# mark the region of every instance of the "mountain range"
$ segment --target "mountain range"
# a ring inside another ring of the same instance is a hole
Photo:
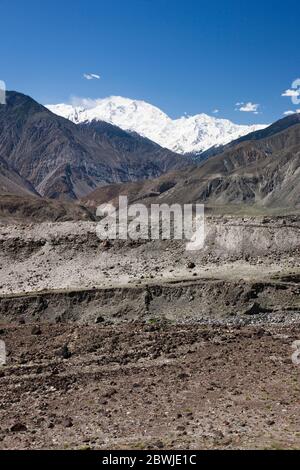
[[[264,130],[260,130],[220,148],[219,154],[209,158],[197,166],[192,166],[187,169],[179,171],[173,171],[152,181],[146,181],[121,185],[111,185],[96,190],[83,200],[89,206],[97,205],[107,201],[116,204],[119,195],[127,195],[130,202],[142,202],[146,204],[203,203],[208,207],[229,210],[246,207],[251,207],[258,210],[278,208],[286,212],[300,209],[300,114],[294,114],[279,121]]]
[[[204,203],[209,207],[227,207],[250,206],[260,208],[278,208],[291,211],[300,209],[300,114],[295,114],[287,117],[266,128],[255,131],[228,143],[214,146],[204,153],[206,159],[195,162],[190,156],[177,154],[132,131],[128,132],[112,124],[92,119],[77,124],[54,113],[27,96],[16,92],[7,92],[7,104],[0,107],[0,214],[10,217],[13,213],[43,220],[51,217],[55,220],[74,218],[85,220],[94,217],[93,209],[98,203],[116,201],[119,194],[128,194],[130,202],[136,201],[149,203]],[[71,201],[75,201],[77,208],[73,207]]]
[[[117,96],[113,96],[108,98],[95,100],[81,100],[80,105],[60,104],[46,106],[53,112],[77,124],[96,121],[104,121],[110,123],[130,132],[135,132],[174,152],[182,154],[200,154],[212,147],[224,145],[254,131],[268,127],[264,125],[237,125],[228,120],[216,118],[202,113],[194,116],[184,116],[178,119],[172,119],[157,107],[143,101],[130,99]]]
[[[187,159],[168,150],[151,141],[136,134],[126,132],[110,124],[103,122],[95,122],[76,125],[70,121],[56,115],[29,97],[17,92],[7,92],[6,105],[0,105],[0,193],[29,194],[37,194],[50,198],[77,199],[83,197],[99,186],[114,182],[136,181],[146,178],[154,178],[174,168],[182,168],[187,165]]]

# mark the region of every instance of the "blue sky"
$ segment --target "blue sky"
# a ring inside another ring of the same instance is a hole
[[[282,117],[283,112],[297,108],[290,98],[280,96],[300,75],[299,21],[300,17],[300,1],[254,0],[212,0],[208,1],[192,0],[0,0],[1,16],[0,41],[0,79],[5,80],[8,89],[14,89],[30,95],[44,104],[68,101],[71,95],[75,96],[95,98],[117,95],[144,100],[156,105],[173,117],[204,112],[211,114],[213,110],[219,109],[218,116],[228,118],[239,123],[267,123]],[[239,108],[252,109],[247,103],[259,104],[258,114],[235,110]],[[87,80],[83,75],[92,73],[100,75],[100,79]]]

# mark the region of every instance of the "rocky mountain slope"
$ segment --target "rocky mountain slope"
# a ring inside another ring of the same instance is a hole
[[[74,221],[90,221],[95,219],[94,215],[85,207],[75,202],[71,202],[49,199],[28,195],[19,196],[11,194],[5,194],[0,196],[0,225],[24,223],[39,223],[47,221],[55,222]]]
[[[296,209],[300,209],[300,114],[279,121],[265,130],[257,132],[242,140],[229,145],[221,154],[211,158],[204,162],[198,167],[192,167],[183,171],[174,171],[155,180],[137,184],[117,185],[112,185],[104,189],[99,189],[87,196],[85,201],[90,205],[109,200],[116,200],[119,194],[128,194],[130,201],[142,201],[148,203],[190,203],[201,202],[209,206],[250,205],[259,207]]]
[[[237,125],[228,120],[215,118],[204,114],[200,114],[193,116],[186,116],[173,120],[157,107],[143,101],[129,99],[117,96],[113,96],[108,98],[96,100],[83,100],[80,106],[75,106],[66,104],[46,105],[51,111],[70,120],[75,123],[98,121],[106,121],[128,131],[135,132],[150,139],[158,144],[175,152],[183,154],[194,153],[198,154],[214,146],[225,145],[231,141],[259,129],[263,129],[267,125]]]
[[[28,181],[21,177],[19,173],[3,158],[2,158],[0,154],[0,196],[3,194],[13,194],[21,196],[26,196],[36,194],[34,187]]]
[[[43,196],[54,198],[75,199],[84,196],[97,187],[108,183],[140,180],[146,178],[154,178],[173,168],[183,168],[186,164],[186,159],[148,140],[136,135],[130,134],[114,126],[104,123],[79,126],[54,114],[27,96],[14,92],[7,92],[7,105],[0,106],[0,182],[1,192],[18,194],[26,192],[36,192]]]

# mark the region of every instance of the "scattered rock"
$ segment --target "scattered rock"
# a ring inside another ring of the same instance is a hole
[[[35,336],[38,336],[42,334],[41,328],[38,326],[34,326],[31,331],[31,334]]]
[[[101,398],[99,401],[99,404],[104,406],[108,404],[108,402],[105,398]]]
[[[187,268],[190,269],[194,269],[196,266],[197,265],[193,262],[189,262],[187,265]]]
[[[164,445],[162,441],[157,441],[153,443],[153,446],[158,449],[164,449],[165,446]]]
[[[178,379],[181,380],[185,380],[189,378],[189,375],[185,373],[181,373],[178,375]]]
[[[260,306],[257,302],[253,302],[244,312],[243,311],[244,315],[256,315],[262,312],[262,310]]]
[[[10,430],[15,433],[20,432],[26,432],[27,430],[27,426],[24,424],[20,422],[15,423],[13,426],[12,426]]]
[[[107,249],[111,248],[112,245],[110,241],[108,240],[104,240],[102,244],[103,248]]]
[[[115,395],[117,394],[117,390],[116,389],[112,389],[108,391],[103,395],[103,398],[111,398]]]
[[[68,359],[71,358],[72,354],[69,349],[68,346],[69,345],[64,345],[60,351],[59,350],[58,355],[64,359]]]
[[[176,427],[177,431],[182,431],[180,432],[185,431],[185,426],[181,425],[179,425],[178,427],[177,425],[177,429]]]
[[[64,419],[62,423],[62,424],[65,428],[69,428],[73,427],[73,422],[71,418],[68,417]]]
[[[267,421],[267,425],[269,426],[273,426],[275,423],[275,421],[271,419]]]
[[[105,321],[104,317],[100,316],[98,316],[95,320],[95,324],[100,324],[105,322]]]

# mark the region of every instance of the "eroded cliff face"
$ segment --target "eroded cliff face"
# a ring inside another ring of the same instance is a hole
[[[285,217],[242,218],[208,217],[206,221],[206,238],[203,250],[192,252],[186,251],[186,244],[182,241],[126,241],[102,242],[97,238],[95,222],[74,222],[5,226],[0,229],[1,256],[0,261],[1,314],[13,320],[15,314],[47,319],[53,321],[58,317],[78,321],[95,321],[99,314],[107,320],[120,321],[148,316],[169,317],[177,321],[225,318],[229,320],[253,307],[257,314],[275,313],[284,316],[284,311],[299,311],[299,276],[300,230],[298,216]]]

